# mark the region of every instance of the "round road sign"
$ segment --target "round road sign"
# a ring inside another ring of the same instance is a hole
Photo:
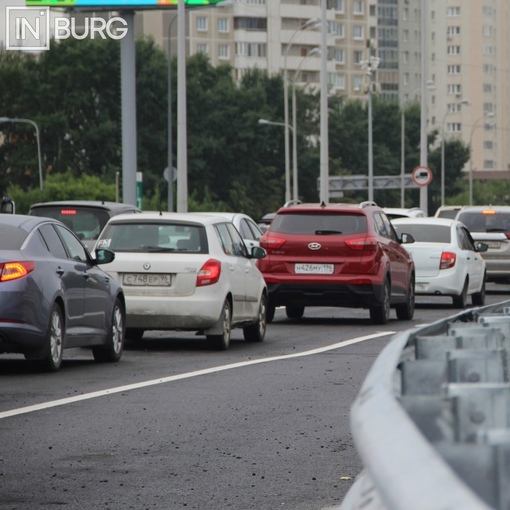
[[[426,186],[430,184],[432,180],[433,176],[431,171],[429,167],[423,166],[418,166],[413,170],[412,174],[412,178],[415,184],[419,186]]]

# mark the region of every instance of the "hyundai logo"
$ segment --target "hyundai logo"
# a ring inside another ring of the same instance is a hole
[[[314,243],[316,242],[308,244],[308,248],[311,250],[317,250],[321,249],[321,245],[318,243]]]
[[[144,262],[143,267],[145,270],[149,270],[151,267],[150,263],[145,263]]]

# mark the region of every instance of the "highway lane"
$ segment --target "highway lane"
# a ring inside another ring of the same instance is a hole
[[[55,374],[36,374],[17,356],[0,356],[0,426],[2,442],[0,453],[0,509],[26,509],[62,507],[69,509],[215,509],[234,508],[239,510],[289,508],[296,510],[316,510],[339,504],[362,467],[354,447],[349,430],[349,409],[374,359],[391,338],[391,332],[406,329],[456,313],[449,298],[420,298],[413,322],[396,321],[394,311],[387,327],[370,325],[367,311],[323,308],[308,311],[302,321],[290,321],[279,309],[262,345],[243,342],[241,331],[235,331],[231,348],[225,352],[210,351],[202,338],[189,334],[150,332],[142,344],[127,349],[120,363],[113,365],[95,365],[89,352],[81,349],[66,352],[63,369]],[[487,303],[507,300],[509,287],[491,286]],[[6,411],[19,411],[35,404],[41,408],[32,412],[5,416]],[[383,335],[350,344],[341,343],[371,335]],[[62,399],[70,399],[55,407],[48,406]]]

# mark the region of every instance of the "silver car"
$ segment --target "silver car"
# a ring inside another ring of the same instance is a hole
[[[458,213],[456,219],[462,222],[467,227],[475,241],[482,241],[488,245],[488,249],[482,255],[486,262],[487,274],[487,281],[499,283],[510,283],[510,206],[465,206]]]

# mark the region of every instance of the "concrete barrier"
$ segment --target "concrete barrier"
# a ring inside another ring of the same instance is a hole
[[[470,309],[430,325],[397,334],[378,357],[366,378],[351,410],[351,431],[364,468],[340,505],[338,510],[510,510],[510,387],[508,371],[508,357],[510,350],[510,301],[485,307]]]

